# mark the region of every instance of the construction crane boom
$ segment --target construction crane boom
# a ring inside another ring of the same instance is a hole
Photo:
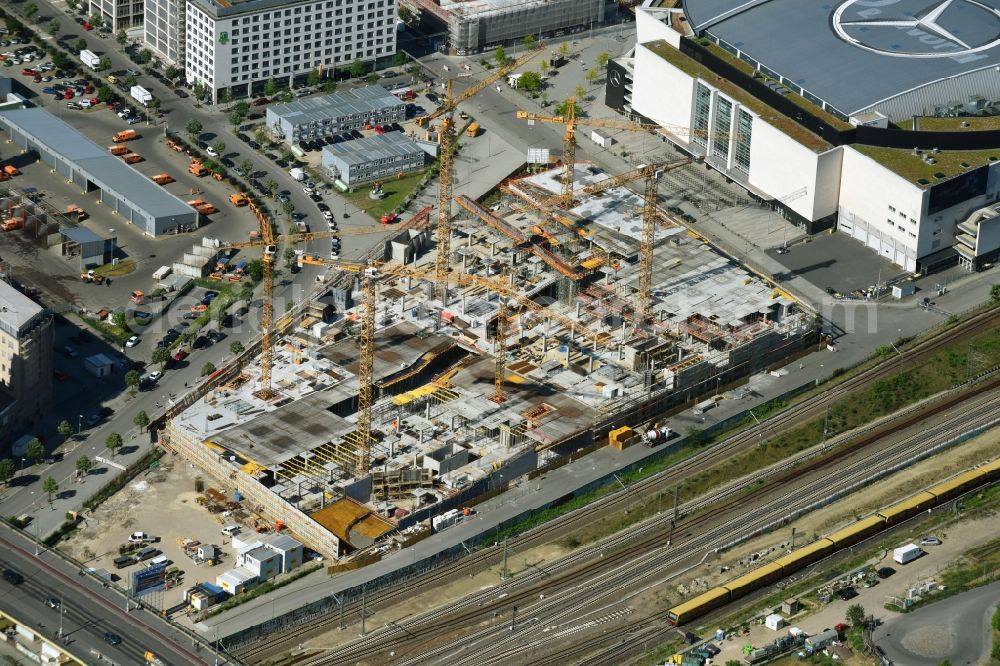
[[[575,130],[579,126],[618,129],[630,131],[644,131],[653,132],[664,128],[674,134],[718,138],[731,138],[737,135],[680,127],[657,124],[647,124],[618,119],[592,118],[578,118],[575,113],[575,97],[568,97],[565,102],[566,110],[565,115],[551,116],[519,110],[516,114],[516,118],[525,120],[561,124],[565,125],[563,163],[564,161],[565,173],[560,204],[566,207],[572,206],[575,163]]]

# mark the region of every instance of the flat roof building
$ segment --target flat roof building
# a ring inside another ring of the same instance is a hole
[[[119,158],[112,155],[62,120],[39,108],[0,111],[0,125],[9,135],[14,144],[23,149],[37,152],[41,161],[84,191],[95,187],[101,190],[100,201],[107,205],[128,223],[137,225],[145,234],[156,237],[185,226],[196,227],[198,222],[198,213],[180,198],[168,192]]]
[[[405,121],[405,103],[380,86],[368,86],[363,88],[342,91],[323,96],[297,100],[286,104],[276,105],[267,109],[266,120],[267,126],[273,134],[291,143],[337,134],[345,131],[364,128],[368,125],[386,125]]]
[[[4,450],[9,450],[11,443],[51,410],[53,392],[52,381],[53,328],[51,314],[5,281],[0,280],[0,389],[0,441]]]
[[[262,90],[267,80],[274,79],[282,84],[291,85],[296,78],[304,79],[311,70],[329,72],[357,61],[371,61],[393,55],[396,49],[395,0],[373,0],[363,3],[322,0],[187,0],[183,15],[185,33],[182,38],[184,70],[188,84],[203,83],[216,101],[220,90],[230,88],[237,94],[250,94]]]
[[[322,151],[322,165],[332,176],[349,186],[359,183],[392,177],[398,174],[420,170],[425,164],[426,152],[415,142],[399,132],[389,132],[357,140],[340,143],[324,147]]]

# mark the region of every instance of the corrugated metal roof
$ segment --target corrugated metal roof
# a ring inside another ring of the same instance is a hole
[[[37,316],[43,313],[44,308],[27,297],[6,282],[0,280],[0,327],[13,336],[17,337],[20,330]]]
[[[94,242],[100,242],[105,240],[92,231],[82,227],[70,227],[59,230],[62,234],[71,240],[79,244]]]
[[[323,152],[330,154],[324,156],[338,159],[350,165],[367,164],[375,160],[396,157],[404,157],[423,152],[422,148],[404,134],[400,132],[388,132],[383,134],[331,145],[323,146]]]
[[[378,111],[403,106],[404,103],[380,86],[368,86],[363,88],[349,89],[318,97],[306,98],[268,108],[267,116],[276,116],[294,125]]]
[[[88,178],[102,189],[126,202],[135,209],[155,218],[190,215],[196,212],[180,198],[171,194],[119,158],[112,155],[62,120],[42,109],[30,108],[5,111],[0,111],[0,121],[27,136],[33,141],[85,172]]]

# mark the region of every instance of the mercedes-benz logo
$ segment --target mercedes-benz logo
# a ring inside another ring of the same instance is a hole
[[[847,0],[836,9],[832,18],[833,27],[837,35],[846,42],[871,52],[894,57],[917,58],[959,58],[962,62],[987,57],[973,55],[1000,45],[1000,10],[977,0]]]
[[[615,69],[610,71],[608,78],[613,87],[621,87],[621,74],[619,70]]]

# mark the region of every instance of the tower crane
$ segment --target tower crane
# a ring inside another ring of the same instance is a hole
[[[677,135],[697,136],[719,138],[731,138],[737,135],[659,124],[646,124],[617,119],[587,118],[580,118],[575,115],[575,97],[568,97],[565,102],[566,110],[563,116],[550,116],[519,110],[516,114],[517,118],[526,120],[561,124],[565,125],[563,159],[565,166],[565,176],[560,203],[565,207],[572,205],[575,162],[575,150],[576,146],[575,133],[578,126],[607,128],[631,131],[641,131],[652,132],[663,129]]]
[[[328,259],[313,255],[305,255],[298,258],[298,263],[330,267],[357,274],[361,277],[363,301],[360,317],[359,356],[359,385],[357,429],[349,438],[358,451],[356,474],[360,477],[367,473],[370,465],[371,413],[373,398],[373,381],[375,318],[377,300],[376,280],[383,276],[409,278],[437,283],[438,277],[436,268],[420,268],[409,266],[391,266]],[[446,283],[457,286],[479,286],[497,294],[501,300],[497,323],[494,376],[494,393],[490,398],[500,403],[506,398],[503,389],[506,358],[505,331],[512,303],[555,320],[596,347],[614,348],[617,343],[610,335],[581,328],[573,319],[548,309],[519,292],[502,278],[494,278],[449,271],[445,276]]]
[[[452,171],[453,165],[452,146],[454,139],[454,125],[452,114],[459,104],[474,96],[515,69],[530,61],[544,48],[544,44],[538,42],[533,49],[519,58],[499,68],[495,72],[467,88],[455,98],[452,93],[452,79],[448,80],[445,85],[445,96],[443,105],[426,116],[418,117],[415,121],[418,126],[424,126],[432,120],[440,118],[438,130],[439,144],[439,180],[438,217],[436,231],[436,256],[437,288],[442,299],[446,298],[446,279],[450,250],[451,225]]]

